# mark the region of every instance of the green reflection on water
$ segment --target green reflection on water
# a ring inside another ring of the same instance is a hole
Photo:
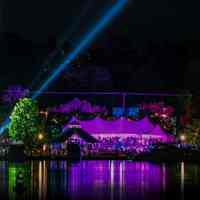
[[[31,172],[31,165],[28,163],[23,163],[19,164],[13,163],[9,163],[8,166],[8,183],[9,199],[12,200],[20,198],[25,198],[31,191],[30,192],[31,186],[31,179],[32,181]]]

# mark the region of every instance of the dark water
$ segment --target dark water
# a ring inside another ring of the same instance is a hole
[[[70,163],[66,161],[35,161],[22,164],[15,164],[2,161],[0,163],[0,199],[41,199],[67,199],[71,200],[88,199],[102,200],[141,199],[172,199],[191,199],[191,193],[200,193],[200,165],[184,163],[170,164],[155,164],[147,162],[113,161],[83,161],[75,163]],[[22,186],[19,187],[18,179],[19,171],[22,175]],[[195,199],[199,199],[197,195]]]

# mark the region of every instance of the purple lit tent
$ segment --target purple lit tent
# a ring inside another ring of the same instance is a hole
[[[110,121],[104,120],[98,117],[96,117],[96,118],[92,120],[82,121],[79,122],[82,129],[96,137],[140,137],[144,134],[146,134],[150,132],[154,129],[154,126],[150,120],[146,117],[144,119],[137,121],[133,121],[126,118],[121,118],[116,120]]]
[[[79,123],[79,121],[76,117],[72,117],[72,119],[64,126],[62,135],[60,135],[62,136],[58,139],[63,142],[65,141],[74,135],[78,136],[78,137],[83,139],[87,142],[94,143],[98,142],[98,140],[92,136],[93,135],[89,133],[83,129],[81,127]]]
[[[80,121],[80,125],[82,129],[96,137],[113,137],[118,136],[118,137],[137,136],[138,132],[137,126],[132,122],[134,121],[128,121],[128,119],[124,118],[119,119],[110,121],[104,120],[98,117],[94,118],[96,119],[84,121]]]
[[[158,125],[154,126],[154,124],[150,121],[148,117],[146,117],[140,120],[136,121],[130,120],[126,118],[122,118],[115,120],[110,121],[102,119],[103,118],[97,117],[91,120],[77,120],[76,118],[76,126],[77,126],[85,132],[89,134],[95,138],[110,137],[129,137],[142,138],[140,137],[148,138],[152,138],[159,139],[163,141],[167,141],[172,140],[172,137],[169,136],[171,135],[167,133]],[[70,125],[68,124],[64,127],[66,128]]]
[[[149,133],[150,132],[154,129],[154,125],[150,120],[148,117],[146,117],[140,120],[135,122],[135,123],[138,128],[140,133],[145,134]]]
[[[79,138],[80,138],[87,142],[92,143],[96,143],[99,141],[91,135],[86,132],[82,129],[78,128],[69,128],[71,129],[67,129],[62,135],[60,139],[63,142],[67,140],[71,137],[75,135],[76,136]]]
[[[133,136],[134,135],[136,136],[144,134],[151,132],[154,128],[154,126],[150,120],[146,117],[144,119],[137,121],[133,121],[126,118],[121,118],[116,120],[110,121],[104,120],[98,117],[94,119],[86,121],[80,121],[81,128],[90,133],[95,135],[97,134],[106,135],[106,134],[119,136],[123,135],[125,136],[129,135]]]
[[[155,128],[148,134],[151,136],[160,138],[163,142],[173,142],[175,139],[172,135],[164,131],[160,126],[161,125],[156,125]]]

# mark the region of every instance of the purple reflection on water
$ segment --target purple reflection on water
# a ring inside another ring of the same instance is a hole
[[[147,163],[133,163],[125,161],[86,161],[79,163],[75,164],[70,168],[69,179],[68,178],[69,184],[68,191],[70,194],[72,199],[78,199],[90,197],[90,198],[98,200],[107,199],[123,199],[131,197],[133,195],[138,198],[145,198],[145,195],[149,196],[151,192],[152,193],[158,193],[163,191],[163,184],[166,185],[165,181],[166,181],[165,172],[164,175],[161,166],[153,164]]]
[[[19,199],[38,199],[40,200],[53,199],[62,200],[60,199],[75,200],[122,200],[126,199],[141,200],[175,199],[180,200],[191,199],[191,191],[199,194],[200,188],[200,166],[197,164],[182,163],[164,164],[155,164],[148,162],[111,161],[83,161],[75,163],[71,163],[68,161],[33,161],[19,164],[9,163],[0,160],[0,199],[7,199],[11,196],[21,197]],[[16,186],[16,174],[20,169],[24,174],[24,181],[26,188],[23,194],[18,194],[14,189]]]

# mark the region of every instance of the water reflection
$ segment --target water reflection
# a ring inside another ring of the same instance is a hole
[[[29,198],[30,194],[32,194],[31,181],[31,168],[29,164],[18,164],[8,163],[7,168],[8,171],[5,173],[8,173],[7,177],[5,177],[5,180],[8,180],[8,184],[7,182],[8,187],[8,191],[9,199],[11,200],[23,198]]]
[[[120,179],[119,183],[120,189],[119,188],[120,193],[119,191],[119,196],[120,198],[118,199],[122,200],[123,199],[124,185],[124,173],[125,165],[125,161],[121,161],[123,162],[120,162],[120,173],[119,171],[120,175],[119,173]]]
[[[163,162],[162,167],[162,192],[165,193],[166,191],[166,166]]]
[[[187,164],[182,162],[177,165],[168,165],[164,163],[160,164],[156,164],[145,162],[113,161],[83,161],[75,163],[70,163],[66,161],[34,161],[21,164],[15,164],[1,161],[0,164],[0,195],[2,199],[37,199],[41,200],[48,199],[55,199],[59,196],[61,198],[76,200],[81,199],[93,199],[98,200],[107,199],[111,200],[118,199],[141,199],[166,199],[170,197],[183,200],[186,199],[186,193],[188,188],[193,188],[200,189],[200,166],[191,164]]]
[[[47,170],[46,161],[39,161],[38,177],[38,187],[39,185],[38,191],[39,199],[46,199],[47,195],[47,185],[48,181],[47,176]]]
[[[184,183],[185,173],[184,162],[181,162],[181,199],[184,200]]]

